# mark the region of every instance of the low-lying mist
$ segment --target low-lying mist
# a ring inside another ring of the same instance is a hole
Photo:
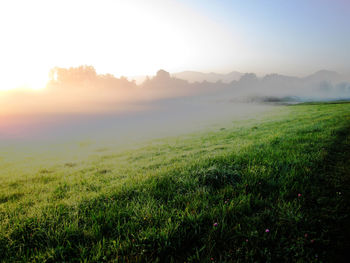
[[[195,131],[230,118],[245,118],[280,104],[297,103],[302,101],[350,99],[350,83],[342,76],[335,72],[329,71],[319,71],[312,75],[302,78],[273,74],[258,78],[254,73],[243,74],[235,73],[235,77],[240,76],[239,80],[228,81],[232,76],[210,74],[210,78],[222,77],[224,81],[208,82],[210,81],[194,82],[189,73],[176,75],[189,78],[181,79],[171,76],[168,72],[161,70],[152,78],[147,77],[142,84],[137,85],[135,81],[129,81],[126,77],[117,78],[110,74],[98,75],[92,66],[82,66],[77,68],[54,68],[50,73],[50,80],[45,89],[37,91],[13,91],[0,94],[1,111],[0,116],[0,140],[2,144],[27,141],[59,141],[80,140],[125,142],[146,138],[152,138],[173,135]]]

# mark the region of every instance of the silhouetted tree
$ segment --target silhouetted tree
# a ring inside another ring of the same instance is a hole
[[[161,69],[162,70],[159,70],[156,74],[156,78],[160,80],[169,80],[171,78],[169,72],[166,71]]]
[[[125,88],[136,87],[135,82],[131,82],[125,77],[117,78],[111,74],[100,74],[99,76],[93,66],[82,65],[84,66],[65,68],[55,67],[50,71],[49,76],[50,80],[49,85],[54,86],[75,88],[73,87],[84,87],[107,88]]]

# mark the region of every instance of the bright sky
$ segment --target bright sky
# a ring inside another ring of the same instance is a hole
[[[13,0],[0,2],[0,90],[6,90],[21,86],[36,88],[43,87],[50,69],[55,66],[66,67],[77,66],[85,64],[94,66],[99,73],[111,73],[117,76],[153,75],[160,68],[173,72],[188,70],[226,72],[234,70],[261,74],[275,72],[294,75],[305,75],[320,69],[329,69],[347,73],[350,71],[350,0],[295,0],[291,1],[269,0],[253,0],[249,1],[233,0],[212,1],[208,0],[93,0]]]

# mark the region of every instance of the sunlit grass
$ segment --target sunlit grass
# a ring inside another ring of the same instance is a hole
[[[341,243],[345,235],[337,225],[345,223],[348,191],[348,178],[343,176],[349,171],[350,142],[348,132],[350,125],[350,103],[289,106],[259,118],[231,122],[210,131],[159,140],[154,140],[133,149],[98,148],[86,155],[83,143],[76,153],[67,153],[68,158],[51,157],[45,154],[13,158],[3,150],[0,155],[0,256],[5,261],[121,261],[190,261],[281,262],[292,261],[311,262],[320,260],[327,261],[344,247]]]

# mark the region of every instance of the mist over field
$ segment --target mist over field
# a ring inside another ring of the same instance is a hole
[[[248,0],[213,1],[205,0],[136,0],[126,1],[104,0],[0,0],[0,262],[186,262],[190,263],[253,262],[279,263],[284,262],[349,262],[350,242],[350,2],[346,0]]]
[[[6,144],[28,142],[40,142],[89,141],[120,144],[183,134],[208,129],[233,119],[238,120],[253,118],[263,112],[270,111],[279,106],[304,102],[350,100],[350,83],[349,78],[334,71],[321,70],[304,77],[288,76],[274,73],[259,77],[253,73],[244,73],[233,71],[227,74],[207,73],[192,71],[186,71],[172,74],[164,70],[160,70],[153,76],[142,77],[142,83],[130,77],[122,77],[118,78],[111,74],[98,74],[93,66],[84,66],[65,68],[56,67],[50,70],[45,89],[37,90],[15,89],[8,91],[0,91],[0,100],[2,108],[0,115],[0,144]]]
[[[82,66],[75,68],[53,68],[50,73],[50,79],[45,90],[33,91],[14,90],[2,95],[2,111],[0,115],[0,140],[19,139],[53,139],[57,140],[79,138],[99,140],[101,139],[130,140],[180,134],[201,129],[231,117],[239,118],[266,110],[276,105],[319,100],[342,100],[350,98],[350,82],[343,76],[335,72],[323,70],[302,78],[274,74],[258,77],[253,73],[240,74],[239,80],[225,81],[227,77],[222,74],[211,73],[207,81],[206,74],[199,75],[205,78],[194,82],[191,74],[198,75],[198,73],[186,72],[177,76],[187,77],[183,79],[172,76],[164,70],[159,70],[155,76],[146,78],[142,83],[138,85],[124,77],[117,78],[110,74],[99,75],[92,66]],[[216,76],[215,82],[211,81]]]

